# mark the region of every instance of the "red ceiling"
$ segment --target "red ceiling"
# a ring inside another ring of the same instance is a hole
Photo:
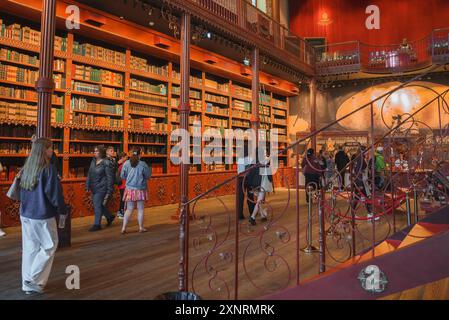
[[[405,37],[411,40],[418,40],[430,34],[433,29],[449,27],[449,0],[325,0],[290,0],[290,28],[297,34],[303,37],[326,37],[328,43],[358,40],[370,44],[389,44],[398,43]],[[365,26],[365,21],[369,15],[364,12],[369,5],[377,5],[380,10],[380,30],[368,30]]]

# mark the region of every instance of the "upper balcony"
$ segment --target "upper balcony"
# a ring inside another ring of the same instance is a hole
[[[315,47],[316,53],[316,74],[320,76],[337,75],[361,72],[367,73],[378,74],[400,73],[414,71],[426,68],[434,64],[443,63],[449,61],[449,28],[435,30],[428,36],[423,39],[411,42],[405,41],[401,44],[385,45],[368,45],[357,41],[333,44]]]
[[[205,21],[237,38],[243,43],[247,43],[257,46],[265,54],[292,68],[310,76],[314,74],[315,53],[313,48],[309,45],[301,38],[291,33],[288,29],[260,10],[252,5],[248,0],[169,0],[170,4],[180,9],[186,10],[202,20]]]

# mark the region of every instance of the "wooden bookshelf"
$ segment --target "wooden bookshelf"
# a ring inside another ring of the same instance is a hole
[[[172,145],[168,136],[177,126],[179,120],[173,117],[174,112],[179,115],[178,105],[171,105],[175,101],[179,101],[179,93],[174,93],[174,86],[179,88],[179,68],[174,61],[165,60],[131,48],[120,48],[115,45],[109,45],[99,42],[100,38],[87,40],[89,34],[77,35],[67,32],[61,34],[66,40],[66,51],[55,50],[55,60],[63,61],[64,70],[55,70],[54,73],[62,76],[62,88],[55,89],[55,94],[64,95],[63,104],[54,104],[53,107],[64,110],[64,122],[51,124],[61,137],[53,140],[62,144],[62,153],[58,156],[62,158],[63,178],[68,180],[71,171],[70,158],[90,158],[92,154],[70,152],[72,144],[98,144],[113,145],[117,151],[129,152],[134,146],[162,148],[163,154],[146,154],[144,158],[153,159],[164,166],[164,175],[173,173],[169,157]],[[240,84],[241,75],[236,75],[235,79],[226,78],[217,70],[217,74],[212,73],[209,65],[202,70],[192,70],[190,89],[197,92],[199,96],[191,96],[192,101],[199,101],[200,106],[191,108],[191,116],[195,116],[202,122],[201,131],[209,127],[228,129],[236,128],[249,129],[251,112],[240,112],[234,108],[234,101],[241,101],[251,104],[251,92],[248,88],[248,84]],[[274,101],[275,94],[266,90],[270,99],[269,103],[261,101],[261,105],[266,105],[269,109],[266,122],[269,128],[285,128],[287,138],[288,98],[292,93],[286,92],[284,97],[277,91],[276,96],[279,101],[277,105]],[[122,85],[91,80],[88,75],[81,77],[74,74],[73,69],[75,65],[82,66],[87,70],[92,69],[109,71],[122,76]],[[0,47],[17,51],[32,58],[39,56],[39,46],[0,35]],[[99,47],[119,55],[124,63],[113,63],[94,57],[74,53],[74,43],[90,48]],[[103,104],[109,106],[121,105],[122,113],[103,112],[73,109],[72,102],[74,98],[83,98],[89,103]],[[73,117],[78,114],[83,114],[94,119],[98,117],[122,120],[124,124],[120,127],[74,123]],[[105,87],[122,91],[124,97],[118,97],[76,90],[72,87],[75,81],[100,87]],[[153,130],[146,128],[130,128],[131,119],[144,119],[153,117],[153,122],[166,125],[167,130]],[[166,93],[151,92],[130,87],[133,79],[165,87]],[[38,63],[35,64],[0,58],[0,63],[36,71],[39,67]],[[15,126],[36,126],[36,121],[2,118],[0,114],[0,123]],[[136,142],[128,140],[131,134],[163,137],[163,142]],[[131,98],[132,92],[154,95],[166,99],[167,103]],[[4,80],[0,80],[1,86],[35,89],[35,84]],[[15,101],[32,105],[38,105],[36,99],[26,99],[4,96],[0,96],[0,101]],[[133,111],[134,104],[164,109],[166,113]],[[70,136],[75,131],[83,131],[90,134],[88,139],[74,139]],[[9,25],[14,22],[14,17],[0,13],[0,19],[5,18],[2,22]],[[105,132],[119,135],[116,141],[101,138]],[[27,141],[28,138],[13,138],[0,136],[0,140]],[[235,89],[239,86],[247,88],[246,94],[238,94]],[[204,164],[195,168],[199,172],[209,172]],[[225,113],[211,112],[212,108],[227,109]],[[230,165],[225,165],[223,172],[234,172]],[[18,157],[18,155],[10,155],[0,154],[0,162],[3,157]],[[285,117],[273,110],[285,110]],[[216,80],[218,89],[208,85]],[[226,121],[226,125],[215,124],[214,121]],[[284,118],[285,124],[277,123]],[[146,59],[146,65],[139,58]],[[141,63],[139,70],[135,63]],[[206,146],[202,141],[201,150]],[[152,64],[157,58],[158,64]],[[92,139],[96,134],[99,139]],[[152,72],[145,70],[157,70]]]

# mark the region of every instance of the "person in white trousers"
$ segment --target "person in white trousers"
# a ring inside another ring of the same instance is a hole
[[[23,168],[20,173],[20,196],[21,200],[20,211],[22,226],[22,290],[28,294],[35,293],[42,293],[47,283],[50,273],[58,243],[57,227],[55,218],[57,214],[62,215],[61,220],[65,221],[66,207],[63,196],[61,183],[56,169],[51,163],[53,152],[51,140],[40,138],[33,143],[30,155],[27,159]]]

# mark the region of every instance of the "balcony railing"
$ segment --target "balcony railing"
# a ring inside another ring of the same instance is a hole
[[[360,71],[368,73],[393,73],[404,72],[422,69],[428,67],[433,64],[449,61],[449,28],[436,30],[430,35],[420,40],[398,44],[388,45],[370,45],[355,41],[351,42],[333,44],[315,47],[316,57],[316,70],[318,76],[354,73]]]
[[[190,0],[211,13],[228,22],[241,28],[264,41],[268,41],[273,46],[278,49],[284,50],[296,57],[298,61],[306,64],[310,66],[314,66],[314,49],[301,38],[291,33],[288,29],[254,6],[248,0]]]

